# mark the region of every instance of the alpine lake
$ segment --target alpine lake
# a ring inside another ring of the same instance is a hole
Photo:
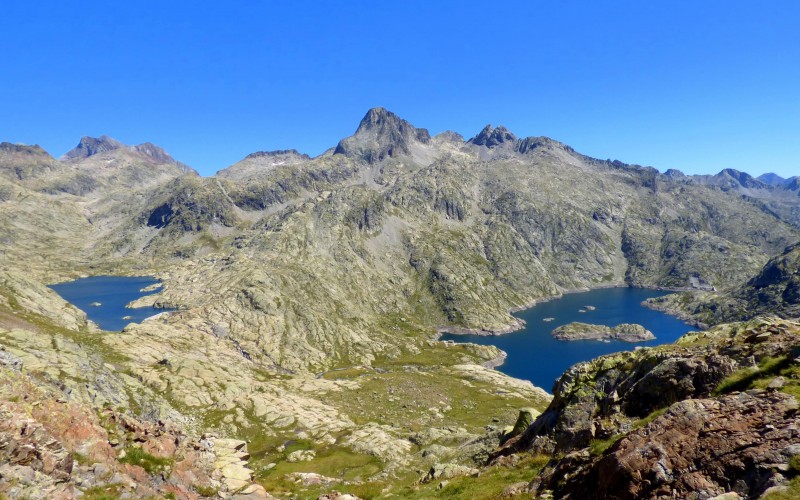
[[[135,277],[113,276],[95,276],[52,285],[49,286],[65,300],[85,312],[89,320],[95,323],[102,329],[108,331],[121,331],[128,323],[139,323],[147,318],[173,309],[162,309],[149,306],[145,307],[130,308],[126,307],[129,303],[144,296],[159,292],[160,283],[157,279],[147,276]]]
[[[524,329],[500,335],[443,334],[439,340],[497,346],[508,354],[505,362],[497,369],[513,377],[529,380],[535,385],[550,392],[556,379],[572,365],[603,355],[643,347],[671,343],[693,329],[690,325],[665,313],[647,308],[641,304],[646,299],[666,295],[668,291],[636,288],[603,288],[584,292],[566,294],[561,297],[537,304],[514,315],[526,322]],[[635,323],[643,326],[655,335],[655,340],[633,343],[616,340],[557,340],[550,335],[554,329],[572,322],[578,322],[602,325],[613,327],[623,323]]]

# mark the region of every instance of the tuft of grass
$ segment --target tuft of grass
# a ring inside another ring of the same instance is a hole
[[[599,456],[603,454],[606,450],[612,446],[617,442],[624,437],[624,434],[617,434],[605,440],[596,439],[592,440],[589,445],[589,450],[591,455],[595,456]]]
[[[202,497],[208,497],[210,498],[218,496],[219,491],[218,489],[210,486],[195,485],[194,488],[195,492]]]
[[[796,455],[794,455],[790,460],[789,465],[792,471],[796,473],[800,473],[800,454]]]
[[[668,406],[654,411],[647,416],[642,418],[637,421],[633,423],[633,429],[639,429],[644,427],[655,420],[657,418],[667,412]]]
[[[739,370],[722,380],[713,393],[716,396],[727,394],[731,392],[748,390],[755,387],[757,381],[779,374],[782,370],[790,365],[792,360],[788,355],[775,358],[768,357],[763,359],[757,368],[750,367]]]
[[[124,463],[141,467],[150,475],[162,472],[167,467],[172,466],[174,460],[167,458],[162,458],[156,457],[146,452],[140,448],[135,448],[131,447],[126,449],[126,454],[123,458],[119,459],[119,463]]]
[[[786,490],[782,491],[772,492],[762,497],[762,500],[795,500],[800,498],[800,475],[791,480],[786,486]]]
[[[80,497],[84,500],[118,500],[120,493],[120,489],[119,485],[107,485],[103,486],[95,486],[82,491],[84,496]]]

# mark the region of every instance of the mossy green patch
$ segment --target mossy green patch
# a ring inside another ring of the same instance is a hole
[[[764,386],[769,383],[766,379],[774,377],[781,373],[785,369],[789,368],[793,359],[789,356],[782,356],[775,358],[768,357],[761,360],[758,367],[750,367],[739,370],[724,379],[717,387],[713,393],[715,395],[721,395],[736,391],[742,391],[760,386]]]
[[[174,461],[172,459],[156,457],[146,452],[140,448],[130,447],[125,449],[126,453],[124,457],[119,459],[119,463],[125,463],[141,467],[149,474],[154,474],[162,472],[166,467],[171,467]]]

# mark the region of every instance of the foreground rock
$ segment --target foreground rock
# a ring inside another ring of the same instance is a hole
[[[769,488],[796,482],[800,440],[798,389],[800,322],[765,316],[749,322],[721,325],[708,331],[688,333],[674,344],[614,354],[573,366],[556,382],[552,404],[519,436],[510,438],[489,460],[494,464],[511,464],[523,454],[554,457],[530,484],[529,492],[564,498],[632,499],[637,498],[710,498],[730,491],[745,498],[757,498]]]
[[[577,322],[573,322],[557,328],[552,331],[553,337],[559,340],[620,340],[628,342],[642,342],[656,339],[654,334],[642,326],[637,324],[621,324],[615,327]]]
[[[719,400],[711,399],[689,400],[674,404],[666,413],[645,427],[623,437],[600,458],[580,467],[575,467],[583,461],[578,457],[567,457],[553,470],[548,479],[554,480],[567,479],[558,492],[570,498],[603,498],[626,499],[649,498],[709,498],[732,490],[745,498],[758,498],[769,488],[785,483],[791,469],[789,464],[792,458],[800,453],[798,403],[793,397],[776,392],[753,391],[727,396]]]

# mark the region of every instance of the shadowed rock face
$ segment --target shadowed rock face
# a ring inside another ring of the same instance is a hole
[[[487,125],[480,133],[468,141],[471,143],[480,146],[485,146],[491,148],[506,143],[512,143],[516,141],[517,137],[503,126],[499,126],[495,129],[491,125]]]
[[[415,144],[428,144],[431,140],[429,132],[425,129],[419,129],[384,108],[374,108],[369,110],[360,123],[354,135],[339,142],[334,153],[364,160],[370,163],[380,161],[388,157],[397,157],[411,154],[411,147]]]
[[[103,135],[97,138],[85,136],[79,141],[78,145],[63,156],[63,159],[73,159],[86,158],[101,153],[118,149],[125,147],[123,143],[105,135]]]

